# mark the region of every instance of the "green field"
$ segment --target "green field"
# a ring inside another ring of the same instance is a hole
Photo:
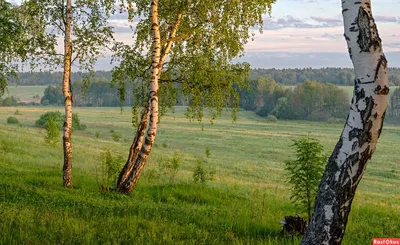
[[[175,114],[170,113],[161,119],[155,146],[137,187],[131,195],[127,196],[109,192],[101,193],[98,180],[102,152],[107,148],[115,155],[127,157],[134,130],[132,130],[130,109],[126,107],[121,114],[120,108],[76,108],[82,123],[87,125],[87,130],[73,132],[74,167],[73,175],[74,189],[62,188],[62,150],[61,141],[55,149],[44,143],[44,130],[33,127],[35,121],[44,111],[64,109],[47,107],[2,107],[0,111],[0,196],[0,244],[255,244],[296,244],[299,239],[282,237],[280,223],[284,216],[300,213],[290,201],[289,187],[285,182],[283,162],[294,155],[291,148],[292,140],[307,134],[322,141],[327,155],[332,150],[344,125],[296,121],[282,121],[270,123],[250,112],[240,112],[237,122],[233,124],[229,116],[223,116],[212,126],[208,123],[189,122],[183,117],[184,108],[177,108]],[[398,166],[400,147],[400,127],[385,125],[376,153],[370,162],[355,198],[343,244],[371,244],[372,237],[400,237],[400,171]],[[159,161],[171,158],[176,151],[182,155],[181,164],[175,183],[170,184],[166,175],[155,175],[160,172]],[[198,159],[206,159],[205,168],[217,170],[215,179],[204,186],[193,183],[192,175]],[[4,124],[8,116],[17,116],[23,127]],[[112,141],[111,130],[122,133],[123,137],[119,142]],[[210,148],[211,156],[206,158],[205,153],[206,146]],[[13,115],[17,108],[23,115]],[[97,131],[99,138],[95,137]]]

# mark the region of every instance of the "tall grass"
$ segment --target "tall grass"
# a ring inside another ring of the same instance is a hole
[[[60,141],[55,148],[47,147],[43,142],[44,130],[33,127],[35,120],[46,110],[52,110],[56,108],[28,107],[18,107],[23,115],[17,117],[23,126],[5,125],[5,119],[14,113],[17,108],[0,108],[0,142],[0,244],[226,244],[297,244],[300,238],[281,237],[279,221],[286,215],[293,215],[299,212],[291,203],[289,188],[284,180],[283,163],[294,155],[288,148],[294,138],[307,134],[321,141],[327,153],[333,149],[343,125],[286,121],[269,123],[249,112],[240,112],[238,121],[233,125],[229,116],[224,116],[212,126],[204,123],[204,132],[200,124],[187,122],[183,115],[183,108],[177,108],[175,115],[170,114],[162,118],[154,149],[137,188],[130,196],[109,192],[102,193],[97,182],[102,161],[101,154],[107,148],[114,154],[127,157],[134,130],[130,126],[130,112],[127,108],[121,114],[118,108],[76,108],[82,122],[88,126],[86,130],[73,132],[74,159],[73,176],[74,188],[70,190],[62,187],[62,146]],[[361,183],[354,202],[343,244],[370,244],[372,237],[399,237],[400,205],[398,201],[400,196],[400,172],[397,165],[400,148],[400,127],[386,125],[376,153],[369,164],[366,175]],[[205,185],[194,184],[192,177],[198,159],[203,158],[207,147],[211,153],[206,162],[216,171],[215,180]],[[167,175],[152,175],[159,170],[159,161],[173,157],[175,151],[181,152],[181,163],[172,185]],[[122,140],[114,142],[110,133],[111,129],[122,133]],[[97,131],[102,137],[96,138]]]

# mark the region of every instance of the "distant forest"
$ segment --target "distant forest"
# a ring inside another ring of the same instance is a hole
[[[307,68],[305,69],[255,69],[250,72],[248,88],[237,89],[240,96],[240,107],[246,110],[254,111],[258,116],[282,119],[310,120],[315,121],[343,120],[347,114],[350,99],[345,91],[334,85],[353,85],[354,76],[351,68],[329,68],[315,69]],[[122,103],[119,98],[118,87],[110,87],[111,71],[95,71],[90,81],[90,85],[83,91],[84,81],[88,74],[78,72],[72,74],[71,79],[73,86],[73,106],[93,106],[97,107],[114,106],[132,106],[135,100],[132,84],[125,83],[125,99]],[[40,98],[40,105],[62,105],[64,99],[61,86],[62,72],[45,72],[41,73],[19,73],[19,81],[12,82],[20,85],[36,85],[47,86]],[[396,88],[391,95],[387,115],[391,118],[400,118],[400,89]],[[389,73],[389,80],[391,85],[400,86],[400,68],[390,68]],[[0,98],[0,106],[10,106],[23,104],[13,97]],[[188,103],[177,87],[176,105],[187,105]]]
[[[319,69],[307,68],[301,69],[254,69],[251,71],[249,76],[250,80],[256,80],[262,77],[275,80],[278,83],[284,85],[295,85],[304,82],[308,80],[317,81],[325,83],[330,83],[336,85],[341,85],[350,86],[354,85],[354,73],[353,69],[347,68],[321,68]],[[62,72],[44,72],[36,73],[27,72],[18,74],[19,80],[12,79],[10,80],[11,84],[28,85],[55,85],[61,83],[62,79]],[[389,84],[392,85],[400,86],[400,68],[388,68],[389,76]],[[111,80],[112,75],[110,71],[96,71],[93,76],[101,80]],[[88,74],[80,72],[72,73],[71,79],[72,83],[83,80]]]

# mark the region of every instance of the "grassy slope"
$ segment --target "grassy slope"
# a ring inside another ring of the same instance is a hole
[[[93,243],[176,244],[291,244],[296,241],[281,238],[279,221],[286,215],[293,215],[298,211],[290,202],[289,188],[284,182],[283,161],[290,158],[292,153],[289,147],[296,137],[307,134],[320,140],[325,147],[327,155],[332,150],[343,125],[301,122],[289,122],[269,123],[249,112],[240,112],[238,123],[232,124],[229,117],[225,116],[214,125],[204,124],[204,132],[198,123],[191,123],[183,118],[183,109],[178,108],[175,118],[171,113],[162,119],[154,150],[138,187],[132,195],[128,196],[111,193],[102,194],[97,188],[96,173],[99,167],[100,154],[106,147],[116,154],[126,157],[133,136],[130,124],[130,112],[128,108],[121,114],[118,108],[77,108],[82,123],[87,124],[87,130],[74,132],[73,140],[74,158],[74,189],[68,190],[61,186],[62,147],[60,143],[55,149],[44,144],[44,130],[31,127],[40,114],[47,110],[62,110],[62,108],[34,107],[18,107],[22,115],[17,116],[25,127],[8,126],[4,124],[7,117],[12,115],[17,108],[0,108],[0,144],[9,146],[8,153],[0,152],[0,244],[49,244],[60,243],[89,244]],[[366,175],[360,185],[352,210],[344,244],[369,244],[372,237],[399,237],[400,207],[399,201],[400,172],[397,165],[400,148],[400,127],[386,126],[374,157],[369,164]],[[175,184],[169,186],[166,175],[152,179],[151,170],[159,168],[158,163],[161,158],[167,158],[177,151],[182,152],[182,163]],[[204,187],[193,184],[191,175],[198,159],[206,158],[204,152],[207,145],[212,151],[206,167],[216,169],[216,179]],[[111,138],[111,129],[124,134],[120,142],[114,142]],[[99,138],[94,137],[96,132],[100,134]]]
[[[44,91],[47,86],[8,86],[7,88],[8,92],[2,97],[10,96],[14,96],[18,100],[21,102],[29,103],[30,102],[40,103],[40,99],[43,95]],[[39,95],[39,99],[32,98],[37,95]]]

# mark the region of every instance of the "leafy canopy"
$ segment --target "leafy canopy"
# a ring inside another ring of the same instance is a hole
[[[27,57],[27,53],[26,46],[29,42],[29,39],[26,32],[25,32],[23,24],[20,20],[20,11],[18,6],[13,5],[9,2],[2,0],[0,0],[0,70],[0,97],[4,94],[8,81],[9,77],[17,78],[17,74],[16,73],[19,69],[17,61],[25,61]]]
[[[159,95],[162,115],[165,109],[174,105],[179,92],[185,96],[188,107],[187,118],[202,120],[204,106],[211,109],[211,120],[221,113],[223,107],[232,104],[237,110],[239,97],[235,88],[244,86],[248,74],[249,64],[231,63],[232,59],[242,55],[244,51],[244,46],[254,34],[254,27],[258,26],[260,31],[263,24],[262,15],[270,9],[275,0],[261,0],[227,1],[223,0],[209,1],[175,0],[163,0],[159,3],[159,24],[161,40],[161,57],[167,57],[160,76],[160,90]],[[121,63],[113,71],[113,84],[120,86],[120,99],[125,100],[125,81],[133,81],[137,107],[147,102],[148,86],[150,79],[150,70],[152,50],[152,25],[150,8],[151,0],[125,0],[122,4],[127,7],[131,21],[139,19],[138,23],[134,29],[134,45],[119,43],[114,47],[115,54],[113,58]],[[169,54],[167,46],[172,45]],[[172,36],[175,29],[176,35]]]

